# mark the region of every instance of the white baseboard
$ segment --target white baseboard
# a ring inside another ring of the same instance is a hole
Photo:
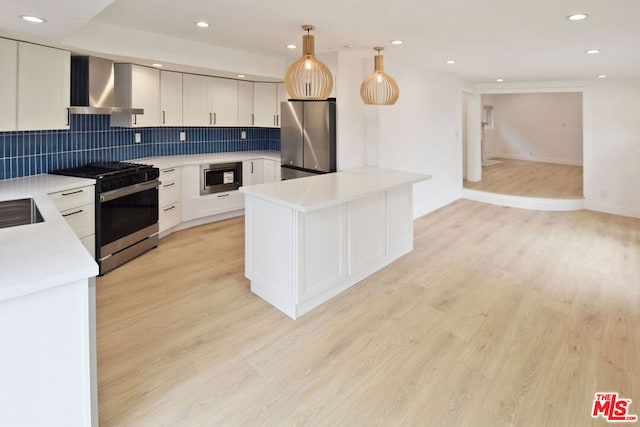
[[[467,199],[485,203],[508,207],[545,211],[571,211],[585,209],[585,198],[567,199],[558,199],[538,198],[518,196],[506,195],[477,191],[478,190],[463,189],[462,197]]]
[[[591,201],[587,199],[586,204],[586,209],[599,212],[617,215],[631,217],[636,218],[640,218],[640,208],[632,208],[598,202]]]
[[[568,160],[543,157],[531,156],[514,154],[504,153],[499,153],[491,156],[487,159],[505,158],[506,159],[521,160],[537,162],[547,163],[568,165],[577,166],[583,166],[583,162],[581,161]]]

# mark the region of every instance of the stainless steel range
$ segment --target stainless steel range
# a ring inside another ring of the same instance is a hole
[[[159,169],[148,165],[120,162],[101,162],[50,172],[55,174],[96,179],[96,210],[95,228],[96,232],[96,258],[102,275],[111,270],[158,245],[158,205]]]

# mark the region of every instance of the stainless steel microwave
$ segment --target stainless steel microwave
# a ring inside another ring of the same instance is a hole
[[[242,184],[242,162],[236,162],[232,163],[228,163],[201,165],[200,184],[200,194],[203,195],[228,191],[237,190]]]

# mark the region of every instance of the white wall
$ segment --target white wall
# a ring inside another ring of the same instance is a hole
[[[365,60],[347,51],[338,53],[336,85],[337,115],[337,155],[338,171],[366,165],[367,135],[366,107],[360,98],[359,87],[364,77],[368,74]]]
[[[494,129],[484,129],[485,158],[500,157],[564,164],[582,165],[583,128],[582,119],[582,93],[536,93],[490,94],[482,95],[482,104],[493,106]]]
[[[367,163],[379,167],[429,174],[433,176],[431,180],[414,185],[414,218],[423,215],[459,198],[462,191],[462,82],[454,76],[431,72],[419,66],[395,62],[389,58],[385,64],[385,70],[396,79],[400,88],[399,102],[392,106],[367,106]]]
[[[584,158],[584,192],[588,209],[630,216],[640,217],[640,108],[638,107],[640,98],[640,79],[609,79],[592,82],[590,91],[585,98],[585,116],[590,118],[585,133]]]

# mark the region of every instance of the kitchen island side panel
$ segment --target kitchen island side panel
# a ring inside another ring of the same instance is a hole
[[[297,249],[296,216],[293,209],[247,195],[245,199],[245,275],[251,282],[251,291],[279,309],[289,316],[295,318],[295,308],[297,296]]]

